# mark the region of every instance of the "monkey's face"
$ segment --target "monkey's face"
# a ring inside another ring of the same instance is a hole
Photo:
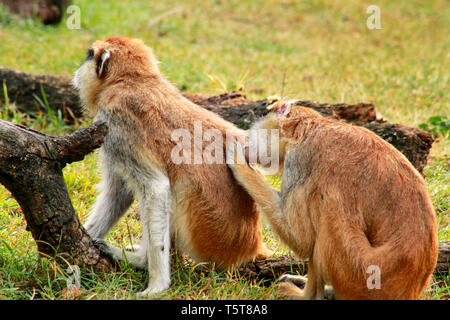
[[[87,51],[87,55],[84,61],[76,72],[73,81],[74,86],[78,89],[81,101],[84,107],[88,110],[91,115],[95,115],[101,106],[98,105],[100,96],[108,87],[121,82],[133,83],[142,83],[143,80],[150,78],[157,78],[161,76],[158,67],[158,63],[153,54],[152,50],[148,47],[139,39],[132,39],[120,37],[110,37],[103,40],[95,41]]]

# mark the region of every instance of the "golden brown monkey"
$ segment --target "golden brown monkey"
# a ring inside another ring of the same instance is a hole
[[[281,195],[272,190],[250,166],[245,164],[230,164],[235,176],[256,201],[278,235],[300,259],[309,259],[308,274],[305,290],[301,290],[290,282],[282,282],[278,285],[284,294],[297,299],[320,299],[324,297],[324,285],[332,285],[337,299],[417,299],[425,288],[435,267],[438,254],[437,227],[434,211],[423,178],[400,152],[369,130],[323,117],[312,109],[296,106],[291,103],[279,102],[268,115],[257,123],[251,130],[279,130],[280,167],[283,169]]]
[[[103,177],[101,184],[101,192],[85,225],[92,238],[102,239],[131,205],[134,197],[138,198],[143,231],[142,242],[136,252],[123,253],[121,249],[103,243],[102,249],[117,259],[126,258],[132,264],[139,267],[148,267],[150,278],[148,287],[142,294],[156,293],[168,288],[170,283],[169,251],[171,237],[179,248],[197,261],[213,261],[218,265],[225,268],[255,259],[268,257],[271,253],[262,243],[262,233],[259,213],[253,200],[237,182],[219,152],[215,154],[220,160],[209,164],[204,161],[190,163],[173,161],[174,151],[179,144],[173,132],[181,132],[196,137],[196,124],[206,133],[210,128],[222,134],[232,134],[239,139],[245,136],[244,132],[215,114],[187,100],[161,73],[153,53],[141,40],[118,37],[111,37],[93,43],[84,62],[74,76],[74,85],[78,89],[82,103],[90,114],[107,123],[109,130],[100,152]],[[195,145],[181,150],[188,154],[202,151],[209,146]],[[221,146],[223,152],[225,141]]]

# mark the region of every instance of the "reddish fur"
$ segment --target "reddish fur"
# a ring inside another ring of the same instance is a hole
[[[135,124],[133,130],[139,133],[134,138],[143,158],[147,159],[157,166],[169,177],[176,206],[174,214],[186,215],[185,224],[179,225],[177,229],[188,233],[188,246],[192,254],[202,260],[213,260],[223,268],[258,258],[268,257],[270,253],[262,243],[262,233],[259,213],[253,200],[248,194],[236,181],[226,164],[185,164],[175,165],[171,159],[171,152],[176,143],[170,139],[173,130],[183,128],[189,130],[193,137],[193,121],[202,121],[203,131],[212,128],[220,130],[223,134],[225,144],[225,130],[233,130],[237,136],[244,137],[244,133],[215,114],[190,102],[173,86],[160,73],[151,49],[145,46],[141,40],[118,37],[112,37],[93,43],[95,59],[99,59],[104,49],[108,49],[111,54],[105,78],[96,80],[90,85],[89,94],[86,99],[86,108],[95,111],[98,106],[120,115]]]

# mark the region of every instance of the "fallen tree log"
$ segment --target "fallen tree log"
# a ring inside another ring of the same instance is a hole
[[[82,160],[84,156],[101,145],[107,132],[107,126],[103,123],[96,123],[90,126],[79,130],[68,136],[56,137],[47,135],[23,126],[0,120],[0,183],[4,184],[20,204],[27,223],[27,228],[31,233],[37,244],[38,252],[47,256],[61,257],[73,264],[92,268],[96,271],[103,271],[107,272],[118,267],[101,253],[80,223],[72,204],[63,178],[62,169],[67,163]],[[252,262],[247,264],[239,269],[239,274],[245,277],[274,280],[284,273],[294,273],[305,274],[307,270],[306,263],[298,261],[288,256],[282,256]],[[442,242],[440,246],[439,257],[436,272],[444,273],[448,272],[450,265],[450,242]]]
[[[267,114],[267,106],[272,102],[266,99],[255,101],[248,100],[245,95],[237,92],[232,92],[219,95],[191,94],[184,93],[188,99],[201,106],[220,115],[225,119],[232,122],[245,129],[257,119]],[[299,100],[294,104],[314,109],[325,116],[345,121],[353,124],[380,123],[386,122],[378,112],[373,103],[361,103],[353,104],[337,103],[333,104],[316,102],[307,100]]]
[[[0,102],[5,103],[6,99],[24,108],[28,111],[45,111],[41,103],[47,99],[50,108],[62,110],[64,119],[68,122],[73,122],[73,118],[80,118],[84,115],[79,101],[78,94],[71,83],[71,77],[56,75],[37,75],[2,67],[0,67],[0,82],[6,86],[7,96],[1,95]],[[191,94],[185,93],[186,98],[203,107],[218,114],[228,121],[232,122],[245,129],[258,118],[267,114],[266,108],[270,102],[266,100],[250,101],[242,93],[232,92],[219,95]],[[376,110],[374,105],[370,103],[348,104],[341,103],[337,104],[329,104],[310,101],[298,101],[303,106],[313,108],[325,115],[357,124],[370,123],[374,122],[381,123],[385,122]]]
[[[95,124],[89,127],[81,129],[68,136],[60,137],[49,136],[25,127],[0,120],[0,181],[13,195],[21,207],[27,223],[27,228],[31,233],[36,242],[38,250],[41,254],[59,257],[70,260],[74,264],[90,267],[97,271],[102,270],[107,271],[111,269],[111,264],[94,245],[90,237],[80,223],[72,204],[65,183],[62,170],[67,163],[82,160],[84,156],[102,144],[107,131],[106,124]]]
[[[446,241],[448,242],[440,242],[439,245],[439,254],[436,269],[435,267],[435,272],[440,273],[449,273],[450,265],[450,241]]]
[[[354,124],[363,126],[372,131],[390,143],[406,156],[416,169],[423,174],[423,170],[427,162],[429,153],[433,143],[432,135],[420,129],[399,124],[388,124],[377,111],[372,103],[347,104],[343,103],[331,104],[298,100],[296,104],[315,109],[324,115]],[[6,86],[7,98],[4,93],[0,95],[0,102],[4,103],[8,100],[24,108],[28,111],[43,111],[42,101],[47,99],[50,107],[61,110],[64,119],[68,122],[73,122],[75,118],[81,118],[83,113],[77,93],[71,84],[71,78],[67,76],[51,75],[36,75],[0,67],[0,82]],[[193,94],[184,93],[186,97],[195,103],[220,115],[225,119],[234,123],[245,130],[258,118],[267,113],[268,100],[250,101],[242,94],[234,92],[217,95]]]

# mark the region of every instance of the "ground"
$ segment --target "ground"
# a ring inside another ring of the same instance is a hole
[[[141,38],[153,48],[167,77],[181,90],[196,93],[219,93],[232,90],[241,90],[251,99],[265,98],[275,94],[291,99],[354,103],[362,101],[373,102],[382,115],[391,122],[414,126],[429,122],[429,118],[435,116],[450,116],[448,94],[449,90],[450,30],[450,8],[447,1],[376,1],[380,11],[381,29],[368,29],[366,22],[370,15],[365,11],[370,4],[363,1],[315,1],[310,3],[297,1],[257,1],[245,0],[223,1],[178,0],[174,1],[73,1],[80,9],[81,29],[67,28],[67,17],[56,27],[43,26],[36,20],[20,20],[0,9],[0,53],[2,65],[34,73],[73,74],[83,59],[90,42],[113,34]],[[51,259],[38,258],[32,236],[25,231],[26,223],[16,202],[4,188],[0,186],[0,299],[59,299],[68,297],[83,299],[136,299],[135,293],[145,288],[146,274],[124,265],[121,272],[104,275],[97,275],[82,269],[81,290],[67,295],[66,284],[69,277],[67,271]],[[173,286],[157,298],[165,299],[280,299],[271,284],[242,279],[229,272],[217,271],[212,265],[205,268],[185,263],[178,259],[172,266]],[[427,185],[438,217],[440,241],[450,240],[449,137],[437,136],[425,173]],[[64,172],[71,197],[81,220],[85,220],[96,196],[95,185],[100,180],[95,152],[82,161],[65,167]],[[39,114],[29,116],[17,110],[12,103],[0,107],[0,118],[24,124],[50,134],[62,135],[90,123],[86,118],[75,126],[66,126],[57,114]],[[113,231],[107,240],[123,246],[139,240],[139,225],[134,207]],[[448,276],[437,276],[423,299],[448,299],[450,295],[450,281]],[[264,227],[265,241],[279,254],[289,253],[268,228]],[[267,180],[276,185],[281,182],[273,176]]]

